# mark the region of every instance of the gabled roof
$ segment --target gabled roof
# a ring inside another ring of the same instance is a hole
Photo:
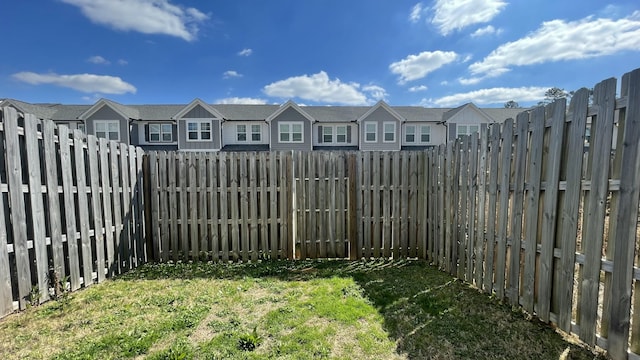
[[[268,122],[270,122],[281,114],[285,111],[290,108],[292,108],[299,113],[309,120],[311,123],[315,122],[315,119],[294,102],[292,100],[288,100],[285,104],[282,105],[273,113],[265,120]]]
[[[92,106],[77,117],[78,119],[82,120],[86,120],[94,114],[104,106],[108,106],[109,107],[121,116],[126,119],[139,119],[139,114],[137,109],[114,102],[114,101],[102,98]]]
[[[218,118],[223,119],[223,115],[211,106],[207,104],[198,98],[196,98],[190,103],[177,113],[172,116],[171,119],[179,119],[186,115],[186,114],[197,106],[200,106],[213,115]]]
[[[467,103],[445,113],[443,117],[443,121],[447,122],[456,117],[460,113],[468,109],[475,112],[479,114],[486,119],[488,123],[496,122],[495,120],[478,108],[475,104],[471,103]]]
[[[1,106],[9,106],[13,107],[20,112],[32,114],[36,115],[39,119],[51,119],[53,115],[56,111],[56,107],[59,104],[33,104],[13,99],[3,99]]]
[[[369,116],[375,111],[379,108],[382,108],[394,117],[400,122],[404,122],[406,119],[399,114],[399,113],[394,110],[387,104],[382,100],[381,100],[377,103],[366,112],[357,119],[357,122],[361,122]]]

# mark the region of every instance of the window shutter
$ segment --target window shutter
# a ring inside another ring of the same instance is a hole
[[[454,141],[456,138],[456,124],[454,123],[450,123],[448,124],[449,136],[449,140]]]
[[[172,141],[177,141],[178,137],[178,131],[177,124],[172,124]]]
[[[349,145],[351,142],[351,126],[349,125],[347,125],[346,130],[346,140]]]
[[[318,143],[323,143],[323,128],[322,126],[318,126]]]
[[[145,124],[144,127],[145,141],[148,142],[149,142],[149,124]]]

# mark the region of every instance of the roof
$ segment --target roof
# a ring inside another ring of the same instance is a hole
[[[41,103],[33,104],[13,99],[4,99],[2,106],[13,106],[21,112],[32,113],[40,118],[61,121],[73,121],[85,118],[92,112],[97,111],[102,106],[107,105],[128,118],[146,121],[170,120],[191,104],[156,104],[124,105],[108,99],[102,99],[94,104],[80,105],[51,104]],[[288,102],[282,105],[252,104],[206,104],[218,112],[225,120],[234,121],[264,121],[288,107],[297,108],[318,122],[354,122],[361,118],[373,109],[380,107],[381,103],[371,106],[299,106],[292,102]],[[470,102],[456,108],[427,108],[420,106],[390,106],[383,104],[408,122],[440,122],[451,118],[467,107],[474,107],[495,122],[501,122],[508,118],[515,118],[520,113],[529,109],[487,108],[479,108]]]

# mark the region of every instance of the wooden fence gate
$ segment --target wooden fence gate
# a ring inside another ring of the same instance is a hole
[[[347,167],[348,158],[345,152],[312,152],[296,154],[294,169],[295,175],[294,206],[295,257],[299,259],[312,258],[348,258],[354,248],[349,245],[349,240],[354,238],[348,235],[352,224],[348,217],[354,213],[349,211],[349,207],[353,192],[349,185],[349,180],[353,178],[353,172],[349,173]]]

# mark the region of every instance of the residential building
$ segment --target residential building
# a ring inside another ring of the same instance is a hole
[[[429,108],[417,106],[391,106],[382,100],[371,106],[301,106],[292,101],[276,105],[209,104],[197,98],[188,104],[164,105],[125,105],[106,99],[101,99],[91,105],[34,104],[12,99],[2,99],[0,106],[11,106],[23,113],[31,113],[41,119],[49,119],[73,129],[79,129],[89,134],[139,146],[147,150],[203,151],[336,150],[392,151],[407,150],[420,150],[453,141],[459,136],[476,132],[493,123],[500,123],[509,118],[514,118],[525,109],[479,108],[471,102],[456,108]]]

